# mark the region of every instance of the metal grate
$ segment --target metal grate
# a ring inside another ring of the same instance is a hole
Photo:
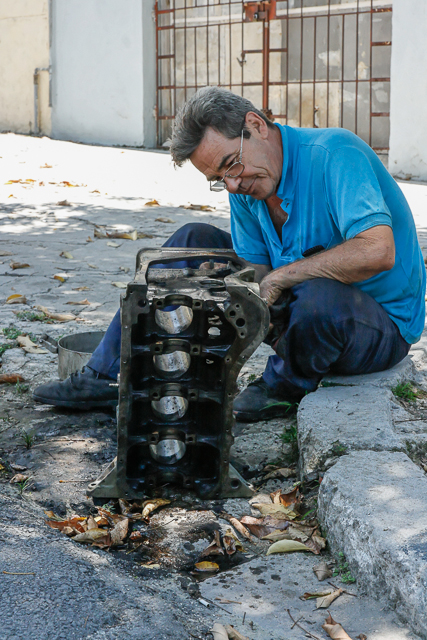
[[[242,2],[238,0],[158,0],[156,4],[157,37],[157,132],[159,145],[164,144],[170,135],[173,117],[180,107],[198,88],[208,85],[219,85],[247,98],[271,115],[275,121],[297,127],[343,127],[356,133],[377,151],[388,150],[389,128],[391,26],[391,0],[273,0],[262,2]]]

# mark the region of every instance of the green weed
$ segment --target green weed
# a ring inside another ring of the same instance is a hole
[[[42,312],[37,313],[30,311],[23,311],[17,313],[16,316],[19,320],[26,321],[30,321],[32,322],[37,321],[50,323],[51,322],[47,316]]]
[[[395,386],[392,390],[393,394],[397,397],[404,399],[410,402],[416,401],[417,395],[417,391],[410,382],[401,382]]]
[[[4,344],[0,344],[0,357],[4,354],[6,350],[16,347],[16,343],[12,344],[8,343],[2,343]]]
[[[257,375],[255,373],[251,373],[248,377],[248,383],[252,383],[253,382],[257,379]]]
[[[26,449],[30,449],[33,446],[34,442],[34,434],[32,434],[28,432],[24,429],[22,429],[21,432],[21,437],[23,440],[26,447]]]
[[[28,385],[21,383],[23,382],[18,381],[14,386],[15,393],[18,395],[22,395],[28,392],[29,388]]]
[[[31,487],[33,478],[30,476],[25,480],[21,482],[16,483],[16,485],[19,491],[20,496],[22,497],[25,491],[29,489]]]
[[[348,452],[348,447],[340,442],[339,440],[338,440],[333,443],[332,448],[332,454],[335,456],[342,456],[347,454]]]
[[[356,579],[352,575],[349,569],[349,565],[345,558],[344,552],[338,552],[338,559],[336,568],[334,570],[333,575],[334,577],[339,576],[342,582],[346,584],[350,584],[356,582]]]
[[[299,455],[297,435],[297,428],[296,423],[285,428],[281,436],[283,443],[290,445],[290,452],[287,457],[290,463],[297,462]]]

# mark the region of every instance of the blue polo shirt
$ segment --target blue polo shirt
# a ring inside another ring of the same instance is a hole
[[[281,207],[289,216],[282,229],[281,242],[272,224],[266,203],[247,196],[230,194],[231,230],[234,249],[238,255],[255,264],[269,264],[274,269],[302,259],[304,252],[319,245],[329,249],[377,225],[387,225],[393,229],[396,252],[395,264],[392,269],[352,285],[361,289],[374,298],[385,310],[398,327],[403,338],[410,344],[419,340],[424,327],[426,272],[411,211],[399,187],[371,148],[353,133],[343,129],[295,129],[288,126],[277,125],[281,131],[283,150],[283,171],[276,195],[283,200]]]

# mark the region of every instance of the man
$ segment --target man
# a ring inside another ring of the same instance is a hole
[[[165,246],[233,247],[236,253],[254,266],[262,297],[272,306],[286,290],[291,292],[287,315],[273,345],[277,355],[270,357],[264,374],[236,398],[234,408],[237,420],[254,421],[284,415],[291,402],[297,402],[308,392],[315,390],[322,377],[329,372],[351,375],[384,370],[401,361],[421,335],[425,317],[425,269],[410,209],[400,189],[370,147],[352,133],[342,129],[295,129],[273,124],[247,100],[215,86],[199,90],[185,105],[176,118],[170,152],[178,167],[188,160],[205,175],[214,191],[226,187],[230,195],[231,235],[209,225],[187,225],[174,234]],[[86,369],[66,381],[45,384],[35,390],[34,399],[54,405],[85,408],[115,404],[118,393],[108,385],[118,372],[120,349],[120,320],[117,314]]]

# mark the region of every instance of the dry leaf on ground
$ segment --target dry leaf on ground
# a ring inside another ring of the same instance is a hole
[[[75,515],[69,518],[65,519],[61,519],[52,512],[50,511],[44,511],[49,518],[46,522],[47,525],[54,529],[57,529],[62,532],[66,527],[70,527],[78,533],[82,533],[85,532],[85,528],[83,524],[86,520],[86,518]]]
[[[107,244],[107,246],[114,247],[112,248],[117,248],[121,246],[119,243],[112,241],[108,241]]]
[[[89,265],[87,266],[94,269],[98,269],[99,267],[96,265],[90,263],[86,263]]]
[[[91,236],[88,236],[86,240],[86,242],[93,242],[93,240]]]
[[[159,217],[154,220],[156,221],[167,224],[170,223],[175,223],[175,221],[169,218],[163,217]]]
[[[24,482],[27,480],[28,480],[29,476],[24,474],[18,473],[11,478],[10,483],[13,484]]]
[[[136,230],[133,230],[129,232],[106,232],[107,237],[117,239],[126,239],[130,240],[135,241],[137,240],[138,234]]]
[[[4,250],[0,250],[0,257],[12,256],[13,254],[14,253]]]
[[[101,239],[105,239],[107,238],[107,234],[105,230],[97,227],[95,228],[94,229],[94,237],[97,238]]]
[[[142,517],[147,518],[155,510],[163,506],[170,504],[171,500],[164,499],[158,498],[160,499],[147,500],[142,503],[143,510],[142,511]]]
[[[128,533],[129,524],[129,520],[130,519],[126,518],[116,524],[114,528],[110,531],[111,541],[111,546],[116,546],[122,544]]]
[[[331,594],[333,590],[329,589],[327,591],[317,592],[305,592],[301,597],[300,595],[300,600],[307,601],[305,600],[317,599]]]
[[[73,206],[72,204],[68,202],[68,200],[64,199],[66,200],[58,201],[56,204],[60,206]]]
[[[18,345],[22,347],[24,351],[30,354],[45,354],[49,352],[47,350],[37,346],[28,336],[18,336],[16,340],[17,340]]]
[[[20,294],[13,294],[6,299],[6,304],[26,304],[27,300],[25,296]]]
[[[98,528],[94,528],[83,532],[76,535],[73,539],[77,542],[86,543],[92,543],[101,538],[105,538],[108,533],[105,529]]]
[[[53,277],[53,279],[55,279],[61,282],[62,283],[66,282],[67,278],[67,275],[55,274]]]
[[[262,538],[278,530],[285,531],[290,525],[290,521],[284,519],[280,519],[269,516],[262,518],[255,518],[251,516],[244,516],[241,520],[242,524],[250,530],[253,534],[259,538]]]
[[[343,592],[343,589],[340,588],[325,596],[321,596],[317,598],[316,603],[316,607],[317,609],[322,608],[326,608],[326,609],[332,604],[334,600],[340,596]]]
[[[216,208],[212,206],[208,205],[189,204],[183,206],[184,209],[193,210],[207,211],[214,212]]]
[[[145,204],[145,206],[159,206],[159,202],[157,200],[153,199],[154,200],[147,201]]]
[[[272,544],[267,551],[267,555],[278,553],[285,553],[303,551],[309,551],[315,553],[317,552],[311,549],[304,544],[300,542],[293,540],[281,540]]]
[[[9,465],[11,468],[13,470],[18,472],[19,471],[24,471],[28,468],[22,465],[21,465],[13,464],[13,463]]]
[[[5,374],[0,374],[0,384],[4,383],[9,384],[15,384],[18,382],[25,382],[25,378],[18,374],[9,374],[3,373]]]
[[[70,252],[64,251],[59,254],[61,258],[62,257],[68,259],[74,259],[72,254]]]
[[[233,526],[235,530],[239,533],[245,538],[249,540],[251,539],[251,535],[249,530],[238,520],[232,516],[228,514],[222,513],[220,517],[228,521]]]
[[[279,504],[286,508],[291,510],[297,513],[300,511],[300,506],[302,499],[300,492],[299,486],[295,486],[292,490],[285,492],[278,490],[271,494],[271,498],[274,504]]]
[[[53,166],[46,163],[43,165],[39,167],[42,169],[49,168],[53,168],[51,167]]]
[[[91,303],[86,299],[79,301],[70,301],[66,302],[66,304],[73,305],[90,305]]]
[[[280,468],[275,470],[268,473],[263,477],[263,481],[270,479],[280,478],[282,477],[284,478],[288,478],[296,476],[296,471],[295,469],[285,468]]]
[[[112,285],[118,288],[125,289],[127,288],[127,283],[120,281],[115,281],[111,282]]]
[[[242,544],[229,528],[223,536],[223,544],[227,555],[233,555],[237,551],[244,551]]]
[[[200,553],[200,558],[205,557],[212,555],[224,555],[224,551],[221,545],[221,541],[219,531],[214,531],[214,538],[212,542]]]
[[[36,305],[34,308],[39,311],[43,312],[48,318],[54,320],[58,322],[66,322],[71,321],[76,319],[76,316],[72,314],[51,312],[45,307],[41,305]]]
[[[245,636],[243,635],[232,626],[230,625],[225,625],[225,628],[228,634],[228,636],[229,640],[250,640]]]
[[[9,265],[10,266],[12,270],[27,268],[28,268],[31,266],[27,263],[15,262],[11,261]]]
[[[120,265],[119,270],[125,272],[123,273],[127,273],[131,270],[130,269],[129,267],[125,267],[121,266]]]
[[[205,561],[203,561],[195,564],[195,570],[198,572],[211,573],[215,573],[219,571],[219,566],[217,563]]]
[[[151,238],[155,237],[153,235],[148,233],[142,232],[138,232],[137,235],[137,239]]]
[[[262,515],[272,515],[277,518],[282,519],[292,520],[298,518],[298,513],[292,510],[285,507],[281,504],[272,504],[256,503],[252,505],[252,507],[258,509]]]
[[[313,567],[313,571],[320,582],[328,578],[332,578],[333,572],[332,568],[333,564],[325,562],[321,562]]]
[[[222,624],[218,623],[215,623],[210,631],[210,632],[213,636],[214,640],[229,640],[229,637],[225,628]]]
[[[340,624],[334,621],[330,613],[322,627],[330,637],[333,640],[352,640],[350,636],[348,635]]]
[[[356,640],[368,640],[367,636],[364,634],[363,633],[359,634],[356,638]]]
[[[90,290],[90,288],[86,286],[82,286],[74,288],[71,290],[76,291],[86,291]]]

